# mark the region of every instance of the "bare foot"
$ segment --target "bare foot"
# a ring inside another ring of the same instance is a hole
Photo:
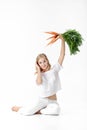
[[[12,109],[12,111],[18,112],[21,107],[17,106],[14,106],[10,109]]]

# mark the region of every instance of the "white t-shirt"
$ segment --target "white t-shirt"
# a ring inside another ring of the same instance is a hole
[[[46,97],[50,96],[54,94],[59,90],[61,89],[61,85],[59,76],[59,72],[62,67],[58,62],[50,69],[50,70],[43,73],[41,73],[42,77],[42,84],[39,85],[40,92],[39,90],[40,95],[38,96],[42,97]]]

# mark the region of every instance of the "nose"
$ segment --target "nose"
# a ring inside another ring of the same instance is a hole
[[[46,64],[42,63],[42,67],[46,66],[44,65]]]

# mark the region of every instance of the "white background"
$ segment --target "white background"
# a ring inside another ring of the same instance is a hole
[[[62,90],[57,94],[59,103],[61,107],[62,111],[61,112],[61,116],[67,115],[60,121],[60,124],[64,123],[65,126],[59,125],[61,129],[65,128],[70,129],[72,124],[68,117],[72,117],[73,121],[77,116],[77,121],[74,122],[78,122],[78,126],[76,123],[72,128],[72,130],[76,128],[80,130],[80,128],[84,130],[87,129],[87,126],[82,122],[85,122],[87,113],[86,108],[87,110],[87,87],[86,89],[87,81],[86,79],[87,69],[86,70],[87,62],[86,58],[87,52],[87,24],[86,26],[87,21],[86,8],[87,4],[86,0],[0,0],[0,106],[2,111],[9,111],[11,106],[17,104],[15,105],[20,105],[27,104],[34,101],[35,102],[38,95],[37,89],[34,83],[35,82],[35,78],[34,74],[35,70],[35,64],[36,56],[40,53],[46,53],[48,57],[51,64],[55,64],[57,61],[60,49],[60,41],[56,42],[56,44],[47,47],[46,45],[48,41],[45,39],[49,36],[43,32],[50,31],[54,31],[62,33],[69,29],[75,29],[80,32],[84,40],[83,45],[79,48],[80,50],[77,55],[72,55],[71,57],[67,43],[66,46],[66,53],[63,65],[63,68],[60,73],[61,82],[62,86]],[[55,129],[59,128],[54,123],[52,127],[45,127],[48,128]],[[66,117],[69,124],[66,125],[65,120],[66,122]],[[82,118],[78,121],[80,117],[82,111]],[[38,129],[43,129],[41,128],[37,126]],[[73,112],[75,114],[73,117]],[[84,111],[84,116],[83,114]]]

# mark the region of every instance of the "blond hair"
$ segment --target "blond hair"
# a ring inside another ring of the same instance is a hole
[[[47,57],[46,54],[42,53],[40,54],[36,57],[36,63],[38,64],[39,59],[41,58],[45,58],[47,60],[49,68],[51,68],[51,66]],[[42,73],[42,71],[43,71],[40,67]]]

